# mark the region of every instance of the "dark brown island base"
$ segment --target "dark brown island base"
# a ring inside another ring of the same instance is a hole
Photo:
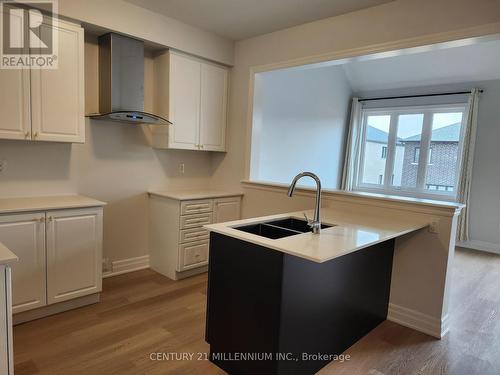
[[[210,360],[219,367],[232,375],[310,375],[315,373],[386,319],[388,308],[394,247],[394,240],[390,240],[320,263],[274,250],[215,232],[211,232],[206,330],[206,340],[210,346]]]

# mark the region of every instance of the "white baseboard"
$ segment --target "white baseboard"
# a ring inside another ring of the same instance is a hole
[[[462,242],[458,242],[457,241],[456,246],[466,248],[483,251],[498,254],[500,254],[500,244],[491,243],[489,242],[477,240],[468,240],[470,241]]]
[[[441,339],[449,332],[449,320],[447,315],[441,320],[414,310],[390,303],[389,306],[387,319],[391,321],[407,327],[432,336]]]
[[[149,255],[144,256],[136,257],[115,261],[112,262],[112,271],[104,272],[103,274],[103,278],[111,277],[135,271],[148,268],[150,267],[149,260]]]

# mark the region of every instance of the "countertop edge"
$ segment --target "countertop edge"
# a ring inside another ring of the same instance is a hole
[[[107,203],[99,200],[81,195],[61,195],[57,196],[42,196],[20,197],[4,198],[0,199],[0,214],[6,214],[26,212],[47,210],[72,209],[81,208],[102,207],[108,204]],[[24,199],[28,201],[31,200],[34,202],[25,202],[18,205],[12,204],[12,207],[2,208],[1,205],[2,201],[15,200],[22,200]],[[58,199],[62,199],[62,203],[54,203]],[[70,200],[74,198],[74,202]],[[63,201],[67,199],[67,202]]]
[[[238,196],[242,196],[245,194],[242,192],[227,192],[219,191],[209,192],[201,191],[198,193],[193,191],[191,196],[190,193],[192,192],[185,193],[181,193],[186,195],[182,196],[173,192],[163,191],[148,191],[148,195],[151,195],[164,198],[167,198],[180,201],[189,200],[205,199],[216,198],[220,198]]]

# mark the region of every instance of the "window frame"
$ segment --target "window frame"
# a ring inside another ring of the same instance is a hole
[[[461,165],[463,150],[463,140],[465,132],[465,125],[467,114],[467,102],[450,104],[436,105],[399,106],[372,108],[363,108],[361,112],[361,143],[357,157],[356,174],[353,189],[358,191],[396,195],[425,199],[456,200],[458,182],[460,177]],[[433,115],[439,113],[449,113],[451,112],[462,112],[462,118],[458,145],[457,164],[455,175],[455,185],[452,192],[448,191],[425,190],[426,183],[427,167],[433,163],[423,162],[429,158],[431,144]],[[393,186],[391,181],[394,168],[397,132],[399,115],[423,114],[422,128],[416,186],[415,188],[404,188]],[[383,181],[382,185],[363,182],[363,169],[365,157],[367,117],[374,116],[390,115],[390,122],[387,146],[387,154]]]

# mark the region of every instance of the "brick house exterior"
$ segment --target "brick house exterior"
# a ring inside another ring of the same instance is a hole
[[[430,161],[427,167],[426,178],[426,189],[432,191],[453,191],[456,181],[456,168],[458,155],[461,124],[455,123],[432,131],[431,142]],[[397,150],[405,150],[402,152],[396,151],[395,165],[393,180],[396,186],[412,188],[416,187],[421,134],[401,139],[397,139]],[[385,169],[385,154],[381,152],[382,148],[387,148],[388,134],[378,129],[368,126],[367,133],[367,146],[365,150],[365,161],[370,160],[369,164],[364,172],[365,179],[372,183],[381,183],[380,177]]]
[[[431,160],[427,167],[427,172],[426,181],[427,189],[434,190],[440,190],[451,191],[455,185],[455,167],[458,155],[458,142],[431,142]],[[402,177],[402,186],[412,187],[416,186],[418,163],[415,163],[415,159],[416,149],[419,148],[419,142],[404,142],[404,153]]]
[[[430,150],[430,159],[427,167],[425,184],[427,190],[453,191],[456,181],[456,170],[461,123],[456,123],[432,131]],[[416,187],[420,140],[421,134],[401,140],[405,150],[404,154],[402,176],[402,186]]]

